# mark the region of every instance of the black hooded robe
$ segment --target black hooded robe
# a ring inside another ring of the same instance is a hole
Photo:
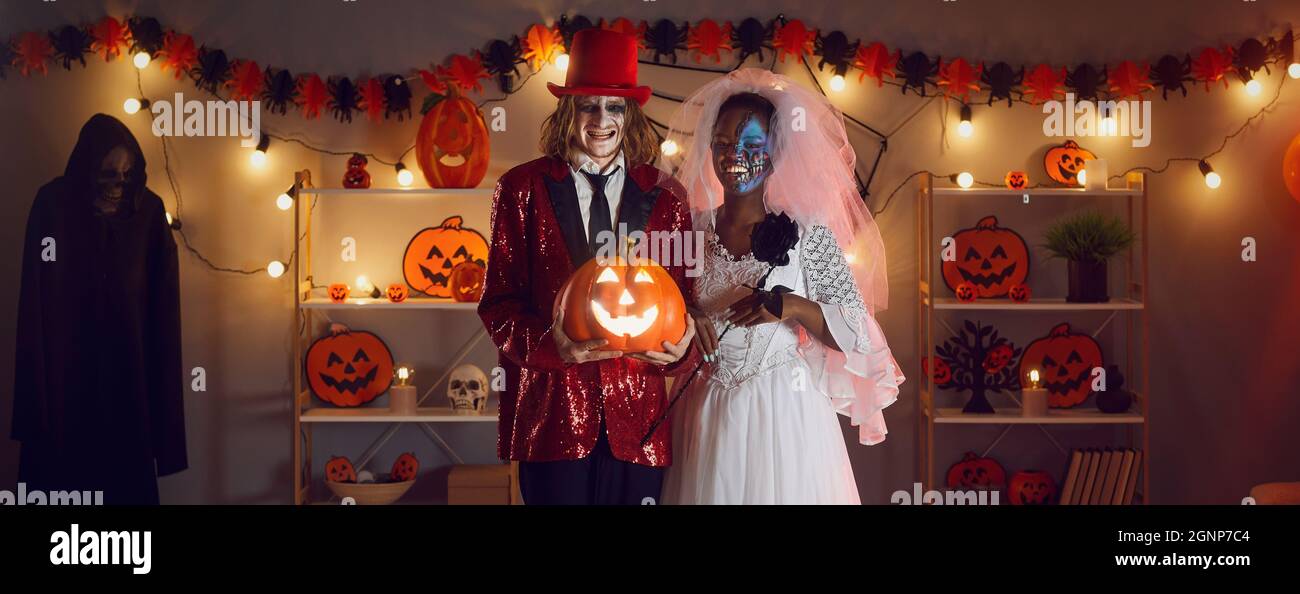
[[[160,198],[146,188],[145,161],[137,140],[118,119],[98,113],[84,125],[62,176],[41,187],[32,206],[26,230],[17,331],[14,407],[11,438],[22,442],[18,480],[30,491],[102,491],[104,504],[158,504],[157,478],[187,468],[184,416],[177,248]],[[94,182],[105,156],[116,146],[125,146],[135,158],[119,208],[113,215],[101,214],[93,203],[99,192]],[[45,237],[55,240],[54,261],[44,261]]]

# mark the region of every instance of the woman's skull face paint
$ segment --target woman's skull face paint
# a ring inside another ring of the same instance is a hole
[[[727,109],[720,114],[715,128],[712,146],[715,173],[728,193],[739,195],[747,195],[762,187],[771,170],[772,160],[768,146],[770,138],[768,124],[759,114],[745,108]]]
[[[96,184],[102,198],[112,201],[121,199],[125,190],[133,163],[132,155],[125,147],[119,146],[109,152],[101,163],[101,167],[96,179]]]
[[[627,108],[626,98],[612,96],[581,96],[576,99],[576,125],[579,148],[595,161],[614,158],[621,145]]]

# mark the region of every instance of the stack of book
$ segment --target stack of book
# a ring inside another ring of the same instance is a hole
[[[1074,450],[1070,457],[1070,462],[1061,491],[1060,505],[1132,505],[1142,463],[1143,452],[1139,449],[1108,449],[1102,450],[1094,449]]]

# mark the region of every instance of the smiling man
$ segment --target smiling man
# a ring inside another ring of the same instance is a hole
[[[501,395],[498,450],[501,458],[520,461],[520,491],[527,504],[639,504],[658,501],[664,468],[671,462],[669,424],[663,424],[643,446],[642,437],[667,405],[663,376],[691,367],[684,357],[694,333],[689,315],[687,333],[677,344],[663,343],[663,352],[626,353],[604,349],[604,341],[573,342],[565,334],[556,298],[571,273],[598,253],[598,238],[607,239],[623,224],[628,231],[668,232],[678,239],[692,227],[688,210],[679,192],[659,185],[660,173],[652,164],[659,155],[658,138],[641,108],[652,90],[636,84],[636,41],[631,36],[607,30],[589,29],[575,33],[565,85],[547,85],[559,102],[542,127],[540,147],[545,156],[513,168],[499,180],[494,196],[487,278],[478,311],[497,348],[507,384]],[[691,296],[684,267],[668,265],[667,269],[687,297]]]

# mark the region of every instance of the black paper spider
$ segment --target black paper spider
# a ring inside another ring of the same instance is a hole
[[[60,61],[65,69],[70,70],[72,61],[79,62],[84,67],[86,66],[85,55],[90,49],[91,39],[82,28],[69,25],[62,27],[57,33],[48,33],[49,38],[54,50],[54,61]]]
[[[1077,100],[1097,100],[1100,92],[1108,80],[1108,67],[1104,66],[1100,73],[1088,63],[1081,63],[1066,78],[1066,86],[1074,92]]]
[[[398,121],[403,121],[405,117],[411,117],[411,109],[412,91],[403,77],[396,75],[389,75],[382,78],[385,101],[385,119],[395,115]]]
[[[647,29],[645,33],[645,41],[654,50],[654,63],[659,64],[661,56],[670,56],[673,64],[677,63],[676,51],[684,48],[690,25],[684,23],[679,27],[668,19],[662,19],[651,28]]]
[[[353,113],[359,109],[359,92],[354,83],[347,77],[338,78],[330,77],[328,84],[330,95],[329,106],[336,119],[341,122],[351,123]]]
[[[518,36],[514,36],[511,42],[500,40],[494,40],[488,45],[487,50],[483,55],[483,63],[488,72],[496,76],[502,92],[507,93],[513,92],[515,79],[519,76],[518,65],[527,63],[521,56],[521,48]]]
[[[1267,64],[1268,60],[1268,51],[1265,45],[1256,39],[1252,38],[1244,41],[1239,48],[1234,58],[1234,64],[1242,81],[1246,82],[1250,81],[1258,70],[1264,69],[1266,73],[1271,74]]]
[[[151,17],[142,18],[134,17],[127,22],[131,34],[132,52],[138,52],[142,51],[154,55],[162,48],[164,41],[164,33],[160,24],[157,20]]]
[[[746,19],[732,31],[732,42],[739,50],[738,63],[743,63],[748,56],[757,54],[759,61],[764,61],[763,48],[771,50],[770,37],[772,33],[772,24],[764,25],[752,17]]]
[[[1181,91],[1184,97],[1188,96],[1185,84],[1194,80],[1190,75],[1190,56],[1186,56],[1181,62],[1173,55],[1165,55],[1156,64],[1151,73],[1151,81],[1162,88],[1162,97],[1167,100],[1168,91]]]
[[[1294,51],[1294,32],[1288,31],[1283,37],[1277,40],[1270,39],[1268,48],[1273,55],[1283,64],[1290,64],[1295,62]]]
[[[816,41],[816,51],[820,58],[817,66],[820,71],[828,64],[832,66],[834,74],[842,76],[847,72],[851,61],[857,50],[858,42],[849,43],[845,34],[840,31],[834,31],[826,35],[818,37]]]
[[[295,99],[297,87],[296,82],[292,74],[286,69],[281,69],[273,72],[269,67],[266,72],[262,100],[267,103],[269,112],[283,115],[287,112],[288,106]]]
[[[6,42],[0,42],[0,80],[3,80],[7,78],[7,69],[13,62],[15,55],[10,44]]]
[[[227,81],[230,75],[230,64],[223,50],[209,50],[204,46],[199,49],[198,61],[199,67],[190,72],[197,88],[216,94],[218,89]]]
[[[1011,66],[1004,62],[1000,62],[985,70],[981,76],[981,81],[990,91],[988,102],[989,107],[995,101],[1006,99],[1009,108],[1013,103],[1012,93],[1014,89],[1023,83],[1024,73],[1024,66],[1020,68],[1019,72],[1014,71]]]
[[[903,76],[904,80],[901,91],[904,95],[910,87],[922,97],[926,97],[926,84],[934,85],[934,81],[930,79],[937,74],[940,68],[941,60],[936,58],[932,63],[923,52],[914,52],[901,60],[896,67],[898,72]]]
[[[594,27],[594,24],[586,16],[576,15],[571,18],[566,15],[562,15],[557,25],[564,43],[565,48],[572,49],[573,36],[579,31]]]

